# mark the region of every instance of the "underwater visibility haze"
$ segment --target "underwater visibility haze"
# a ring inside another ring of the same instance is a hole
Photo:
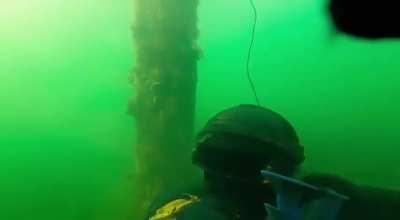
[[[134,118],[127,114],[128,103],[134,92],[128,79],[135,65],[135,46],[131,28],[134,18],[134,0],[68,0],[0,0],[0,215],[0,219],[15,220],[79,219],[114,220],[126,219],[132,216],[132,192],[139,187],[134,185],[132,176],[135,169],[135,136]],[[306,158],[302,173],[318,172],[336,174],[359,184],[400,189],[399,146],[400,98],[400,43],[395,40],[368,41],[338,34],[333,29],[326,13],[326,2],[321,0],[253,0],[259,13],[249,68],[260,102],[288,118],[296,128],[305,148]],[[256,103],[246,75],[246,61],[253,19],[253,13],[249,1],[201,0],[198,7],[198,45],[202,52],[198,64],[198,77],[195,125],[196,131],[214,114],[225,108],[243,103]],[[161,172],[158,175],[174,175]]]

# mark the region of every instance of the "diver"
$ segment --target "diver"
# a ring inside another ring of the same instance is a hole
[[[297,175],[299,169],[305,158],[304,153],[304,148],[301,144],[294,128],[287,120],[277,113],[263,107],[252,105],[239,105],[222,111],[210,119],[197,136],[197,143],[192,155],[192,162],[203,170],[203,182],[199,189],[168,195],[154,202],[149,211],[146,220],[230,220],[235,219],[250,220],[336,220],[368,219],[394,220],[400,219],[400,191],[364,186],[359,186],[337,176],[325,174],[312,174],[301,178],[304,182],[291,178]]]
[[[277,201],[275,186],[263,178],[260,172],[264,169],[278,174],[290,177],[294,175],[304,160],[304,149],[300,142],[295,130],[291,124],[279,114],[266,108],[253,105],[240,105],[225,110],[212,117],[198,135],[196,146],[192,155],[192,162],[203,170],[204,177],[203,186],[196,192],[184,192],[179,195],[173,195],[155,202],[150,209],[147,219],[152,220],[229,220],[233,219],[254,220],[277,219],[270,218],[265,206],[266,203],[275,206]]]

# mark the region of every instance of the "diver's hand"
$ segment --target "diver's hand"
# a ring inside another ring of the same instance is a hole
[[[277,203],[277,210],[279,210],[279,214],[274,210],[267,207],[268,212],[275,216],[273,219],[286,220],[335,220],[340,209],[342,205],[345,200],[341,196],[337,196],[337,193],[331,189],[327,188],[322,188],[312,193],[306,192],[297,191],[289,189],[285,190],[281,190],[278,194]],[[275,214],[272,213],[273,210]]]

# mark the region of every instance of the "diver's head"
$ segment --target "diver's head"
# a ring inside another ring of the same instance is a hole
[[[286,175],[293,175],[296,169],[304,160],[304,152],[295,130],[289,122],[276,112],[265,108],[253,105],[239,105],[225,110],[212,117],[198,135],[197,140],[197,144],[192,156],[193,162],[200,167],[207,173],[217,174],[221,176],[234,176],[243,178],[255,176],[259,176],[262,169],[268,169]]]

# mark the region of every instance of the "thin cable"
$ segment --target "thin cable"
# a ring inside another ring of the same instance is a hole
[[[259,106],[261,106],[256,90],[254,83],[251,76],[250,67],[250,63],[252,50],[254,43],[255,37],[255,33],[258,17],[258,15],[256,7],[253,1],[254,0],[249,0],[250,4],[251,4],[254,15],[254,21],[252,26],[251,39],[251,40],[248,51],[246,65],[246,71],[248,80],[250,85],[257,104]]]

